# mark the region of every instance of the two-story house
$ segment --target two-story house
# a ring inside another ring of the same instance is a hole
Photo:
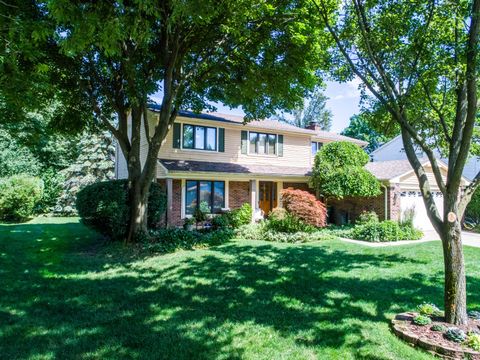
[[[254,121],[244,124],[242,117],[218,114],[200,114],[184,111],[179,114],[172,129],[167,136],[158,155],[157,174],[157,181],[164,184],[167,190],[167,224],[175,226],[182,225],[185,218],[191,216],[199,204],[209,208],[211,213],[216,213],[225,208],[234,209],[245,203],[250,203],[253,209],[261,209],[266,215],[275,207],[280,206],[280,191],[285,188],[296,188],[308,190],[308,182],[315,154],[324,143],[343,140],[353,142],[364,147],[365,142],[333,133],[320,130],[314,123],[307,130],[274,120]],[[120,151],[117,151],[116,178],[123,178],[127,176],[125,161]],[[152,125],[158,120],[158,107],[151,105],[148,120]],[[143,150],[142,157],[147,153]]]

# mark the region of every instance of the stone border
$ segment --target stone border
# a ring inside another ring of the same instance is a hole
[[[394,333],[399,337],[413,346],[417,346],[431,353],[444,359],[465,359],[480,360],[480,352],[466,349],[460,350],[444,347],[433,343],[426,339],[415,334],[409,330],[409,326],[413,318],[416,314],[414,313],[409,312],[405,313],[399,314],[391,321],[391,326]]]

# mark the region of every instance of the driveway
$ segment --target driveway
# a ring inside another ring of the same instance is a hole
[[[415,244],[432,241],[438,241],[440,236],[434,231],[426,231],[423,238],[421,240],[409,241],[404,241],[388,242],[378,243],[347,239],[341,239],[342,241],[359,244],[371,247],[376,247],[397,246]],[[463,231],[462,234],[462,241],[464,245],[475,247],[480,247],[480,234],[471,232]]]

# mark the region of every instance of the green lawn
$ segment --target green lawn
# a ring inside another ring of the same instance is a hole
[[[434,242],[402,247],[375,249],[334,241],[302,245],[294,245],[247,241],[236,241],[208,250],[184,251],[163,256],[127,255],[119,246],[100,246],[97,236],[83,227],[74,219],[39,219],[23,225],[0,225],[0,357],[7,359],[125,358],[142,359],[388,359],[432,359],[425,353],[411,348],[393,336],[387,324],[396,312],[407,310],[424,301],[440,302],[442,295],[442,261],[440,243]],[[469,302],[471,307],[478,307],[480,249],[466,248]]]

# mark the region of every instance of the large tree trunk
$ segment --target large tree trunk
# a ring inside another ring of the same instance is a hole
[[[444,299],[445,317],[447,322],[456,325],[462,325],[467,323],[466,286],[466,281],[463,250],[461,236],[461,226],[459,216],[453,221],[449,221],[448,214],[453,213],[458,214],[456,207],[456,200],[449,200],[447,196],[445,200],[445,206],[443,228],[440,235],[442,239],[444,259],[445,280],[444,289]]]
[[[147,234],[148,229],[147,224],[148,195],[149,186],[147,186],[147,192],[144,191],[145,186],[139,178],[135,179],[129,180],[129,191],[128,198],[129,196],[130,216],[126,240],[128,242],[133,241],[143,234]]]

